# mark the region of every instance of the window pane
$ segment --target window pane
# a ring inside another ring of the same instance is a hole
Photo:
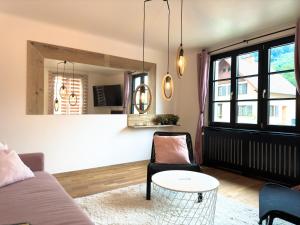
[[[231,82],[230,80],[226,80],[224,81],[220,81],[214,82],[214,99],[215,101],[226,100],[230,100],[231,86]]]
[[[225,79],[231,78],[231,58],[229,57],[230,58],[219,59],[221,60],[216,60],[214,63],[214,80]]]
[[[288,70],[294,69],[294,43],[289,44],[271,48],[269,51],[270,61],[269,71],[272,72]]]
[[[269,75],[269,98],[295,98],[296,96],[296,81],[294,72],[292,72],[288,73],[274,74]]]
[[[237,105],[237,122],[240,123],[253,124],[257,124],[257,101],[245,101],[241,102],[238,102]]]
[[[257,99],[258,87],[258,77],[256,76],[257,77],[239,78],[237,81],[237,96],[238,100],[253,99]]]
[[[254,51],[256,52],[246,53],[248,54],[239,55],[237,60],[238,66],[238,76],[241,76],[254,75],[258,74],[258,51]]]
[[[148,76],[144,76],[144,84],[147,84],[148,86]]]
[[[213,121],[216,122],[230,122],[230,102],[217,102],[213,104],[213,112],[214,110]]]
[[[136,77],[135,79],[134,77],[134,82],[135,86],[134,87],[134,91],[141,83],[141,77]]]
[[[268,124],[271,125],[276,125],[295,126],[296,124],[296,100],[271,100],[273,101],[269,101],[268,108]]]

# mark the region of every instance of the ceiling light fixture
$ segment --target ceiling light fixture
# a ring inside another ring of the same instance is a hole
[[[170,40],[170,10],[169,1],[167,0],[162,0],[165,1],[167,3],[168,13],[168,51],[167,68],[167,73],[164,77],[162,83],[162,93],[165,100],[169,101],[172,99],[173,93],[173,81],[172,77],[169,72],[169,60]]]
[[[59,91],[61,98],[65,98],[67,95],[67,87],[65,85],[65,67],[67,62],[66,60],[62,63],[64,63],[64,67],[62,79],[62,85]]]
[[[181,40],[179,48],[178,48],[176,64],[177,69],[177,73],[180,79],[183,76],[185,68],[186,62],[184,55],[184,51],[182,41],[183,32],[182,31],[183,27],[182,23],[183,11],[183,0],[181,0]]]
[[[69,97],[69,103],[72,107],[73,106],[77,105],[77,96],[74,91],[74,63],[70,62],[73,66],[73,70],[72,85],[72,92]]]
[[[58,89],[57,86],[59,82],[58,77],[59,79],[59,69],[58,71],[59,64],[65,63],[65,61],[63,62],[58,62],[57,65],[57,70],[55,78],[55,94],[54,107],[54,111],[57,112],[59,111],[60,106],[58,98],[58,92],[57,94]]]

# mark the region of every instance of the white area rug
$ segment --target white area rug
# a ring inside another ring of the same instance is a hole
[[[97,194],[85,197],[74,199],[84,211],[88,214],[92,221],[94,221],[96,225],[155,225],[155,216],[160,209],[156,207],[158,199],[152,198],[153,200],[149,201],[145,200],[145,191],[146,189],[145,184],[140,184]],[[218,195],[215,221],[215,225],[253,225],[257,224],[258,218],[258,209],[245,205],[231,199]],[[274,225],[283,224],[288,224],[275,220]]]

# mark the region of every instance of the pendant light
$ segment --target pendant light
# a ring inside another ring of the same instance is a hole
[[[177,73],[180,79],[183,76],[185,68],[185,64],[186,64],[184,55],[184,51],[182,43],[182,26],[183,28],[182,24],[183,10],[183,0],[181,0],[181,40],[179,48],[178,47],[177,58],[176,63]]]
[[[72,85],[72,91],[70,95],[69,96],[69,104],[72,106],[76,106],[77,104],[77,96],[74,91],[74,63],[70,62],[73,66],[73,70]]]
[[[162,83],[162,94],[165,100],[169,101],[172,99],[173,93],[174,92],[173,89],[174,88],[173,81],[172,77],[169,72],[169,52],[170,46],[169,42],[170,38],[170,12],[169,1],[167,0],[163,0],[166,1],[168,9],[168,56],[167,69],[167,73],[164,77]]]
[[[64,61],[64,67],[62,79],[62,85],[59,92],[62,99],[66,98],[67,94],[68,94],[67,87],[65,85],[65,68],[67,61]]]
[[[58,71],[59,64],[66,63],[64,62],[58,62],[57,65],[57,70],[55,78],[55,91],[56,89],[54,104],[54,111],[57,112],[59,111],[59,109],[60,105],[59,107],[58,92],[57,94],[58,90],[57,85],[58,85],[59,69]]]
[[[151,91],[149,86],[145,84],[141,84],[134,90],[133,102],[135,109],[141,114],[143,114],[149,111],[151,106],[152,100],[152,96]],[[142,73],[139,74],[142,75],[147,75],[147,73],[145,71],[145,45],[145,28],[146,8],[146,2],[152,1],[150,0],[144,0],[143,17],[143,47],[142,58],[143,56],[142,65]]]

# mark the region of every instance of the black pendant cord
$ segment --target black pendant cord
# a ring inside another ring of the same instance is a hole
[[[56,79],[56,85],[55,83],[56,89],[56,99],[58,94],[57,91],[58,89],[57,88],[58,82],[59,70],[58,71],[59,64],[66,63],[64,62],[61,62],[57,63],[57,72],[55,78],[56,76],[55,81]]]
[[[169,1],[167,0],[163,0],[166,1],[168,9],[168,55],[167,70],[167,74],[169,74],[169,58],[170,44],[170,40],[169,42],[170,36],[170,12]]]
[[[65,72],[65,68],[67,61],[66,60],[63,62],[64,64],[63,76],[62,81],[63,85],[61,86],[65,87],[64,83],[65,81],[64,80]]]
[[[143,70],[143,74],[145,71],[145,66],[144,68],[145,60],[144,58],[145,54],[145,28],[146,12],[146,2],[152,1],[150,0],[144,0],[143,16],[143,65],[142,63]]]
[[[182,40],[183,28],[182,30],[183,26],[183,21],[182,23],[183,19],[183,0],[181,0],[181,42],[180,46],[182,46]]]
[[[68,62],[72,64],[73,68],[73,75],[72,78],[73,76],[72,83],[72,95],[74,95],[74,63],[72,62]]]
[[[243,40],[244,41],[237,42],[220,48],[213,50],[207,53],[211,54],[211,53],[215,52],[231,47],[245,43],[249,44],[247,43],[250,41],[251,41],[265,37],[276,34],[281,33],[285,31],[291,30],[296,28],[295,26],[293,27],[291,27],[277,31],[266,34],[259,36]]]

